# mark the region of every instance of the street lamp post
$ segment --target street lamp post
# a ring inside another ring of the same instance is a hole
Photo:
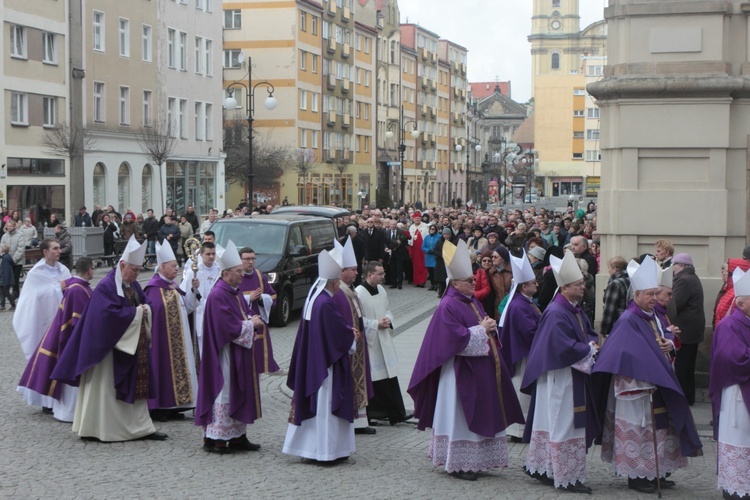
[[[419,132],[417,128],[417,121],[410,120],[400,124],[399,129],[400,134],[399,139],[400,169],[400,206],[404,205],[404,197],[405,185],[404,170],[405,166],[404,163],[406,146],[404,142],[404,138],[406,127],[411,124],[413,128],[410,134],[413,139],[417,139],[419,136]],[[385,137],[389,140],[394,138],[393,126],[395,122],[388,123],[388,125]],[[398,120],[401,122],[402,118]],[[403,107],[402,109],[402,115],[403,113]]]
[[[243,87],[246,91],[246,104],[248,127],[248,193],[247,203],[252,207],[255,206],[253,195],[254,168],[253,159],[253,147],[252,138],[254,115],[255,108],[254,101],[254,93],[257,86],[265,85],[268,95],[264,101],[264,105],[267,109],[271,110],[275,109],[278,103],[276,99],[273,95],[274,87],[270,82],[265,81],[259,82],[253,85],[252,80],[252,58],[248,56],[248,82],[246,86],[243,82],[235,81],[226,88],[230,95],[224,100],[223,106],[225,110],[237,109],[237,101],[234,97],[234,87]],[[244,53],[240,52],[237,60],[239,64],[243,63],[245,58]]]
[[[476,153],[480,153],[482,149],[481,144],[479,144],[479,139],[473,137],[468,140],[469,144],[475,144],[474,149]],[[470,175],[470,150],[471,149],[467,148],[466,157],[466,163],[467,179]],[[466,197],[468,198],[470,193],[469,185],[471,184],[467,181],[467,193]],[[476,155],[475,158],[476,161]],[[476,185],[476,179],[475,182]]]
[[[424,172],[424,202],[423,206],[426,210],[427,204],[427,196],[429,177],[429,173],[426,169]]]
[[[448,202],[453,209],[453,194],[451,180],[451,174],[452,168],[449,164],[448,175]],[[459,155],[463,148],[463,147],[459,142],[455,146],[455,150],[457,153],[456,158],[459,158]]]

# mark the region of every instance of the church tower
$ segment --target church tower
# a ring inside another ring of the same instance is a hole
[[[537,76],[553,74],[569,74],[580,67],[580,52],[571,49],[578,45],[580,29],[579,0],[534,0],[531,34],[528,38],[531,44],[532,66],[532,83],[531,96],[535,95],[535,84]]]

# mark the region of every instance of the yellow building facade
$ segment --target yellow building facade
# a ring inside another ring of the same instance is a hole
[[[578,1],[534,0],[532,32],[528,38],[531,44],[532,62],[532,92],[535,117],[534,126],[534,147],[538,154],[537,186],[547,198],[560,198],[572,195],[581,196],[587,194],[587,179],[591,177],[591,184],[598,186],[600,172],[599,133],[598,122],[599,112],[593,100],[586,92],[586,85],[601,77],[606,60],[606,45],[607,27],[604,21],[599,21],[581,30]],[[588,189],[588,195],[596,195],[596,190]]]

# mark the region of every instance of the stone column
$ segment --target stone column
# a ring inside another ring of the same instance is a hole
[[[608,278],[604,261],[619,254],[627,259],[654,250],[654,242],[662,237],[672,241],[677,251],[691,254],[704,287],[706,319],[710,325],[716,295],[721,285],[720,266],[729,257],[739,257],[748,241],[748,145],[750,138],[750,82],[748,5],[738,1],[664,0],[611,0],[604,13],[608,26],[608,63],[604,78],[586,87],[601,108],[602,181],[598,207],[598,230],[602,237],[602,273],[597,278],[598,305],[601,309],[601,297]]]

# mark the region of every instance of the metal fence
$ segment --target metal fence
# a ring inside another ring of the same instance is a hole
[[[71,241],[73,246],[73,252],[72,257],[74,262],[80,257],[88,257],[94,259],[104,256],[103,237],[104,229],[101,227],[68,227],[67,230],[71,237]],[[44,238],[50,237],[54,239],[55,235],[54,228],[44,228]]]

